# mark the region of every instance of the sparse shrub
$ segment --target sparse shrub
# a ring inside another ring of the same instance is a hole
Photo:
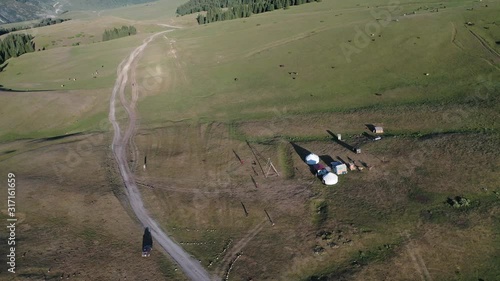
[[[328,217],[328,203],[324,200],[320,200],[322,201],[315,201],[313,204],[313,212],[314,210],[313,219],[313,223],[318,227],[319,227],[325,223]]]
[[[278,145],[278,154],[280,166],[281,166],[284,174],[285,179],[286,178],[293,178],[295,174],[294,169],[292,155],[291,147],[285,142],[280,142]]]
[[[319,245],[315,245],[315,248],[314,246],[313,250],[315,254],[320,254],[324,252],[326,250],[323,247]]]
[[[470,200],[464,197],[458,196],[454,197],[456,198],[449,198],[447,199],[447,203],[451,206],[458,209],[459,208],[464,208],[470,206]]]

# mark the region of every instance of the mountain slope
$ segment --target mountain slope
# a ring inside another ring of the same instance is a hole
[[[153,2],[153,0],[107,0],[103,1],[95,0],[63,0],[59,1],[55,0],[4,0],[5,2],[0,7],[0,24],[17,22],[55,16],[64,12],[64,11],[77,10],[99,10],[113,8],[142,3]]]
[[[65,10],[96,10],[114,8],[130,5],[139,4],[150,2],[154,2],[156,0],[107,0],[103,1],[97,0],[64,0],[59,3],[64,7]]]
[[[5,2],[0,7],[0,23],[9,23],[23,21],[40,18],[49,15],[52,11],[49,2],[53,1],[41,0],[37,1],[15,0],[4,0]]]

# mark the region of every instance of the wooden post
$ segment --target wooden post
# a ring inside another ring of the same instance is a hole
[[[258,174],[252,165],[252,169],[256,177],[257,175],[258,177]]]
[[[244,164],[244,162],[243,161],[235,151],[236,150],[232,150],[237,159],[239,160],[240,164]]]
[[[246,141],[247,144],[250,149],[260,168],[263,175],[265,175],[265,173],[258,158],[253,149],[249,143],[250,142]]]
[[[242,204],[244,203],[240,201],[241,204],[245,213],[245,216],[248,217],[248,213],[246,208],[244,204]]]
[[[257,187],[258,189],[258,186],[256,182],[253,177],[252,175],[251,178],[251,179],[256,189]]]
[[[266,214],[269,220],[273,227],[275,224],[266,210],[264,208],[264,211]]]

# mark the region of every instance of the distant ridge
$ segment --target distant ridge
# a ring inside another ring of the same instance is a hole
[[[121,7],[124,6],[152,2],[156,0],[74,0],[3,0],[0,6],[0,24],[5,24],[58,16],[66,11],[77,10],[98,10]]]

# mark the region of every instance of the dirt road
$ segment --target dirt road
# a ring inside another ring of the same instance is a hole
[[[135,65],[135,63],[144,51],[147,46],[155,37],[169,31],[164,31],[153,35],[147,38],[142,45],[135,49],[119,66],[117,72],[117,79],[115,83],[110,101],[110,108],[109,119],[113,126],[114,130],[114,135],[112,145],[113,154],[119,167],[119,170],[126,188],[126,193],[132,209],[144,227],[149,226],[154,238],[157,242],[177,263],[181,269],[189,279],[199,281],[212,280],[209,274],[201,265],[197,260],[192,257],[170,238],[150,216],[145,208],[133,174],[130,169],[127,162],[127,148],[136,126],[137,114],[135,110],[135,104],[137,101],[137,89],[133,89],[133,96],[132,101],[128,104],[125,98],[125,90],[126,86],[129,81],[129,73]],[[123,133],[121,128],[116,119],[115,112],[117,97],[128,114],[128,126]]]

